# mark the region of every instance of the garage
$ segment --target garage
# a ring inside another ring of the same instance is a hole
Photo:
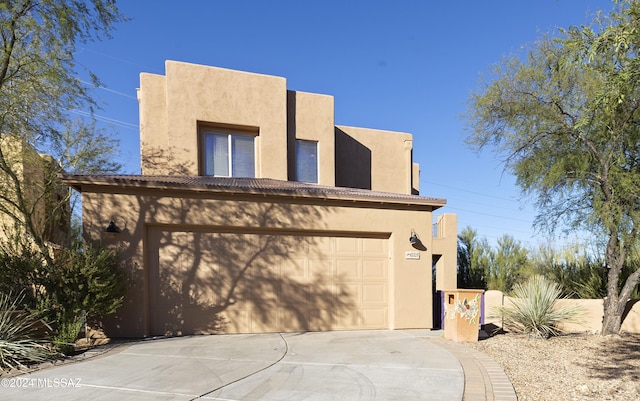
[[[146,279],[147,315],[151,335],[175,335],[221,333],[247,333],[332,330],[389,329],[389,280],[390,272],[388,234],[325,233],[270,231],[240,232],[232,229],[218,230],[190,228],[185,230],[150,226],[147,230],[149,248]]]

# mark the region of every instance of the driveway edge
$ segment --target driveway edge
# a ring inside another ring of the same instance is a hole
[[[517,401],[518,399],[513,385],[501,366],[496,363],[491,357],[484,353],[460,343],[456,343],[442,338],[435,338],[431,340],[453,354],[459,361],[463,369],[465,380],[465,384],[463,397],[463,401]]]

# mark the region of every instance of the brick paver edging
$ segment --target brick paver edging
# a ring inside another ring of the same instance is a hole
[[[517,401],[517,395],[510,380],[500,365],[499,365],[488,355],[465,345],[440,338],[434,338],[435,343],[450,352],[459,360],[464,372],[465,380],[465,385],[463,397],[463,401]]]

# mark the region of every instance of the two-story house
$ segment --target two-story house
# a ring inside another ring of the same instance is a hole
[[[82,192],[84,230],[87,239],[118,246],[129,267],[133,283],[126,302],[113,321],[104,322],[108,336],[139,336],[202,333],[249,333],[281,331],[432,328],[433,276],[439,289],[456,287],[456,215],[440,215],[437,231],[432,228],[432,212],[446,204],[444,199],[418,196],[418,167],[413,161],[411,134],[334,125],[334,97],[288,90],[284,78],[171,61],[166,62],[166,75],[142,74],[138,97],[140,106],[141,176],[64,176],[65,182]]]

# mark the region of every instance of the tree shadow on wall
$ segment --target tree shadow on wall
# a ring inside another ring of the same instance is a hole
[[[176,148],[172,147],[168,149],[157,147],[145,146],[141,158],[141,166],[144,174],[151,175],[161,175],[184,176],[190,175],[195,166],[195,163],[191,161],[184,161],[176,156]],[[181,149],[183,154],[188,151],[185,149]]]
[[[349,311],[351,306],[346,288],[334,288],[331,279],[331,266],[323,265],[319,256],[316,272],[299,251],[294,254],[293,250],[300,248],[301,242],[313,247],[313,240],[307,237],[284,235],[190,232],[173,233],[164,231],[159,252],[158,271],[149,271],[152,316],[151,329],[153,334],[173,335],[224,332],[280,331],[301,331],[329,329],[334,326],[334,313]]]
[[[140,240],[145,235],[142,222],[148,222],[145,248],[148,253],[145,280],[137,282],[128,307],[134,308],[145,303],[140,294],[147,294],[150,335],[180,335],[228,332],[293,331],[329,330],[345,321],[354,322],[361,318],[354,302],[355,296],[343,280],[336,279],[335,266],[326,258],[332,246],[333,238],[300,234],[307,228],[316,233],[322,230],[322,218],[327,209],[307,204],[271,203],[248,198],[231,202],[211,199],[201,194],[199,198],[174,198],[147,196],[136,196],[137,205],[118,204],[114,206],[126,210],[139,210],[138,223],[131,225],[130,231],[122,233],[121,242],[124,255],[142,247]],[[173,221],[175,226],[160,225],[154,221],[159,215],[163,221]]]
[[[256,231],[250,233],[225,230],[193,229],[189,231],[172,231],[158,230],[155,234],[159,238],[148,245],[155,263],[149,263],[149,286],[152,334],[174,335],[225,332],[284,331],[326,330],[334,327],[337,316],[353,312],[352,302],[345,285],[333,282],[333,266],[325,260],[322,248],[331,247],[330,243],[321,244],[317,242],[332,240],[289,234],[285,231],[279,233]],[[294,220],[316,213],[310,208],[301,216],[288,205],[275,205],[254,204],[245,206],[242,211],[243,219],[251,214],[263,223],[276,216]]]

